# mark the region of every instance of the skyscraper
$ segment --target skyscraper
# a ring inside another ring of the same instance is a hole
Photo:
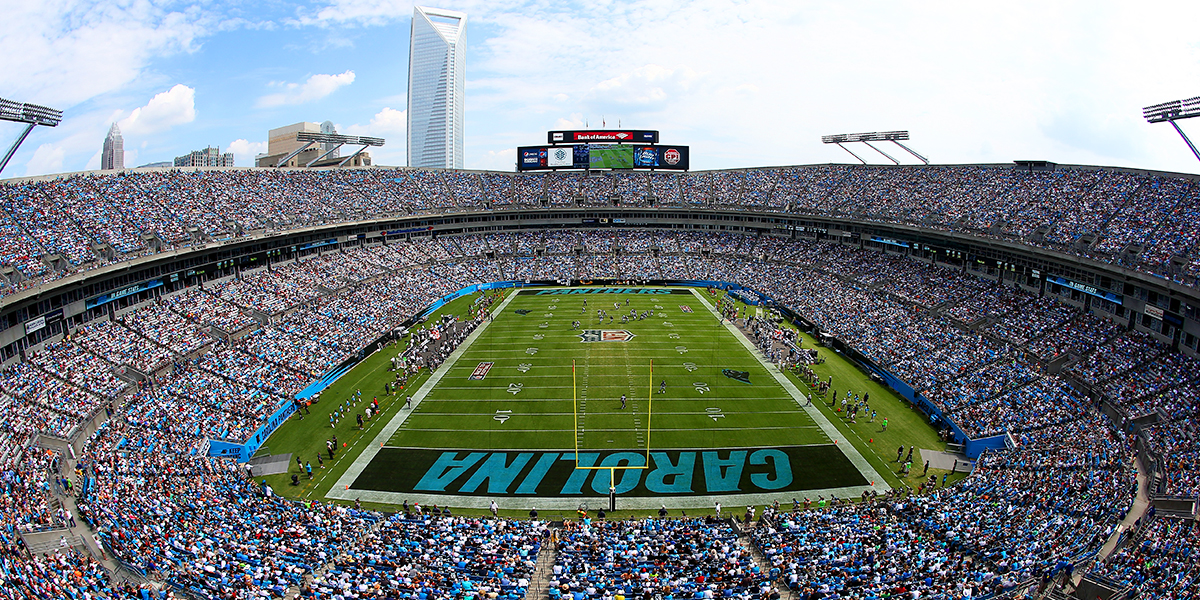
[[[407,164],[412,167],[447,168],[463,168],[463,143],[466,13],[418,6],[414,10],[410,39],[409,72],[407,102]]]
[[[332,153],[326,158],[336,158],[340,157],[340,149],[336,149],[338,144],[332,143],[321,143],[321,153],[324,154],[332,150]],[[320,124],[320,132],[323,134],[336,134],[337,132],[335,126],[332,122],[328,120]]]
[[[123,138],[117,125],[114,121],[104,141],[102,150],[101,165],[101,170],[117,170],[124,169]]]

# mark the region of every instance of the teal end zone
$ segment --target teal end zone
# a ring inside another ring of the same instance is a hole
[[[834,444],[797,446],[718,449],[675,449],[651,451],[648,468],[643,450],[563,451],[448,450],[384,447],[350,485],[349,490],[460,496],[531,497],[547,498],[607,496],[611,484],[623,496],[642,497],[791,492],[867,485],[868,481]],[[610,481],[611,468],[616,468],[615,481]]]

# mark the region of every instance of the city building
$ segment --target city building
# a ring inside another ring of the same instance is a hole
[[[119,170],[124,169],[124,162],[123,139],[118,126],[114,121],[103,143],[101,159],[101,170]]]
[[[286,126],[273,129],[268,132],[268,148],[267,153],[268,157],[288,154],[305,145],[303,142],[298,142],[296,134],[302,132],[321,133],[321,126],[314,122],[301,122]]]
[[[322,143],[321,148],[322,154],[332,151],[326,158],[340,158],[340,149],[336,143]],[[336,134],[337,132],[334,124],[330,121],[325,121],[320,126],[320,132],[324,134]]]
[[[221,155],[218,147],[213,147],[209,146],[202,150],[193,151],[186,155],[174,158],[174,167],[234,167],[234,154],[230,152]]]
[[[336,132],[331,121],[321,124],[310,122],[302,122],[269,130],[268,137],[268,149],[266,153],[257,155],[254,162],[257,167],[308,167],[338,166],[344,159],[339,156],[340,151],[336,150],[328,156],[321,156],[338,145],[334,143],[316,143],[292,157],[283,165],[279,165],[280,161],[294,152],[305,146],[307,142],[298,141],[297,133],[318,133],[332,134]],[[369,153],[362,152],[349,160],[344,166],[368,166],[372,165]]]
[[[463,145],[466,33],[467,15],[461,12],[416,6],[414,10],[410,39],[409,69],[407,103],[407,164],[411,167],[440,168],[463,168]]]

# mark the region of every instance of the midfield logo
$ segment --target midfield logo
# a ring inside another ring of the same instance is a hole
[[[523,316],[528,314],[532,311],[525,309],[518,309],[514,310],[514,312],[519,315]]]
[[[583,343],[600,342],[626,342],[634,338],[636,335],[626,330],[599,330],[589,329],[583,331],[578,335]]]
[[[722,372],[726,377],[740,381],[747,384],[750,384],[750,374],[746,371],[740,371],[729,369],[723,369]]]
[[[679,305],[680,310],[685,313],[691,313],[693,312],[692,308],[688,305]]]
[[[485,378],[487,374],[494,365],[494,362],[480,362],[469,378],[471,380],[481,380]]]

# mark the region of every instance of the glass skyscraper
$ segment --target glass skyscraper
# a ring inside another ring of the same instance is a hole
[[[123,137],[115,121],[111,126],[102,146],[101,165],[101,170],[119,170],[124,169]]]
[[[463,168],[463,147],[466,13],[418,6],[414,10],[410,39],[409,71],[407,101],[407,162],[409,167],[442,168]]]

